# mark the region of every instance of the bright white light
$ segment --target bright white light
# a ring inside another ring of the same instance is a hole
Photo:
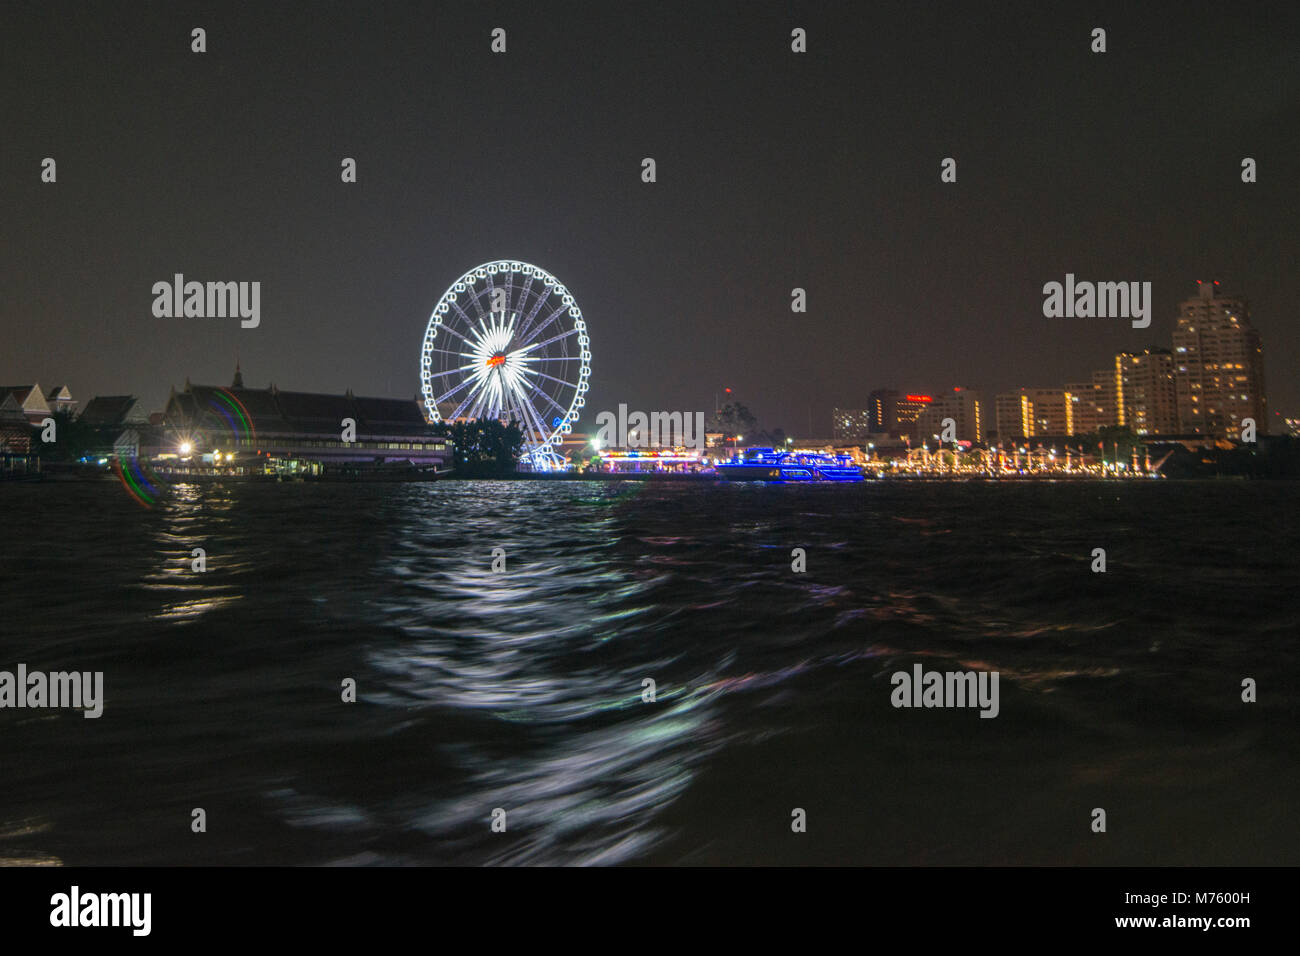
[[[181,455],[189,455],[192,453],[193,447],[191,442],[185,441],[180,444],[179,449]]]
[[[550,446],[560,444],[583,404],[591,365],[585,325],[569,291],[538,266],[511,261],[495,261],[465,273],[445,294],[431,314],[422,351],[422,392],[428,416],[432,421],[489,419],[517,421],[525,436],[522,460],[539,469],[554,468],[557,457]],[[506,301],[497,300],[502,290]]]

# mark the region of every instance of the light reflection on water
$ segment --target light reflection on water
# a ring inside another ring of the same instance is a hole
[[[1286,688],[1298,611],[1267,583],[1297,570],[1297,529],[1282,523],[1268,555],[1238,555],[1232,591],[1225,597],[1217,568],[1200,561],[1187,538],[1231,537],[1268,520],[1285,496],[1223,507],[1223,486],[1127,487],[1100,497],[1092,487],[863,486],[793,488],[532,482],[441,482],[430,485],[178,486],[148,513],[101,485],[8,489],[0,597],[9,609],[1,664],[105,670],[106,716],[1,714],[0,760],[9,781],[0,811],[0,858],[78,863],[1161,862],[1295,862],[1296,838],[1265,825],[1233,832],[1195,830],[1200,815],[1247,803],[1268,820],[1297,778],[1293,742],[1243,709],[1222,675],[1248,673]],[[994,721],[890,709],[888,674],[917,662],[940,669],[989,668],[1002,672],[1002,714]],[[1081,841],[1059,818],[1076,803],[1149,801],[1174,794],[1141,845]],[[1115,574],[1089,575],[1083,554],[1107,540]],[[199,846],[185,837],[192,806],[217,821]],[[810,831],[792,844],[788,817],[793,806],[809,808]],[[1196,776],[1198,752],[1221,762],[1210,779]],[[807,549],[808,572],[791,572],[791,548]],[[357,703],[341,702],[343,679],[357,681]],[[488,828],[496,807],[507,811],[506,833]],[[506,573],[492,573],[492,549],[505,549]],[[207,572],[192,572],[193,548],[206,550]],[[7,542],[41,540],[37,558]],[[656,701],[642,702],[645,680],[656,681]]]

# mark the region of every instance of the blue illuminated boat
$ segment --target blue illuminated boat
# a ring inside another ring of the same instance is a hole
[[[734,481],[797,482],[828,481],[839,482],[858,482],[863,480],[863,474],[848,455],[829,455],[810,453],[787,453],[764,447],[744,449],[744,453],[714,467],[716,472],[722,479]]]

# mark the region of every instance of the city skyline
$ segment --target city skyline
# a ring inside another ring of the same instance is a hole
[[[252,384],[406,397],[420,388],[415,352],[438,293],[465,268],[500,254],[537,262],[565,279],[587,314],[596,363],[587,407],[712,407],[714,393],[729,385],[766,426],[804,432],[904,369],[918,382],[978,382],[988,393],[1074,378],[1112,356],[1169,343],[1189,280],[1213,277],[1248,298],[1265,341],[1271,409],[1289,417],[1300,407],[1300,336],[1293,322],[1300,248],[1288,208],[1298,153],[1294,71],[1276,13],[1183,11],[1176,20],[1119,7],[1090,14],[1110,32],[1105,55],[1088,50],[1092,19],[1054,17],[1028,6],[995,14],[839,7],[744,16],[672,6],[633,27],[615,10],[573,19],[507,5],[482,14],[455,10],[433,20],[359,22],[324,10],[306,43],[294,18],[180,8],[128,18],[24,9],[6,39],[6,63],[34,94],[14,99],[4,169],[5,237],[2,381],[69,382],[80,396],[133,391],[151,409],[165,402],[162,379],[226,380],[237,354]],[[1041,287],[1065,274],[1152,283],[1152,323],[1043,317]],[[153,316],[153,284],[179,273],[205,280],[261,281],[262,323]],[[516,149],[480,149],[472,118],[485,117]],[[498,19],[511,28],[508,53],[492,55],[488,35]],[[207,21],[207,52],[190,52],[189,29]],[[790,52],[792,25],[807,29],[808,53]],[[357,183],[340,182],[339,162],[356,158]],[[58,181],[41,182],[42,158],[58,159]],[[1241,160],[1258,161],[1258,182],[1241,182]],[[943,158],[956,157],[957,182],[940,181]],[[641,182],[642,158],[657,160],[657,182]],[[807,312],[790,311],[794,288],[806,290]],[[397,123],[384,103],[425,120]]]
[[[1207,429],[1195,417],[1188,390],[1201,388],[1198,368],[1189,377],[1185,364],[1177,375],[1174,366],[1188,347],[1177,344],[1201,341],[1186,330],[1195,317],[1210,318],[1209,305],[1227,303],[1226,316],[1232,322],[1232,307],[1243,312],[1245,338],[1254,344],[1249,407],[1260,433],[1287,434],[1293,417],[1269,403],[1264,378],[1258,373],[1263,363],[1260,331],[1252,325],[1249,299],[1221,290],[1219,280],[1197,280],[1197,294],[1182,302],[1172,347],[1158,345],[1114,354],[1114,368],[1093,369],[1091,381],[1067,383],[1061,386],[1023,384],[1006,391],[994,391],[971,385],[921,389],[873,388],[860,407],[832,407],[827,416],[803,431],[762,422],[763,431],[777,429],[809,438],[888,432],[901,421],[906,421],[919,436],[940,429],[944,416],[954,416],[961,439],[980,444],[991,434],[997,438],[1089,434],[1101,427],[1125,426],[1139,436],[1201,433],[1231,437],[1239,428],[1224,426],[1221,416]],[[38,405],[43,397],[51,411],[72,399],[67,382],[45,387],[35,380],[20,387],[41,388],[34,398]],[[130,394],[139,420],[171,403],[178,386],[172,382],[163,405],[153,409],[136,393],[96,394],[90,401]],[[901,419],[891,414],[888,425],[879,401],[887,394],[911,411]],[[715,394],[715,410],[728,403],[749,404],[729,386]],[[1008,429],[1005,422],[1022,416],[1023,430]],[[243,388],[242,366],[236,357],[235,383]],[[1167,378],[1168,395],[1155,394],[1160,378]],[[593,430],[579,420],[575,435]],[[280,383],[269,381],[253,388],[275,388]],[[593,421],[600,410],[590,409],[584,417]],[[2,386],[1,396],[20,386]],[[62,392],[62,401],[55,401],[55,392]],[[1161,363],[1153,376],[1152,363]],[[193,377],[186,375],[184,389]],[[88,400],[77,397],[76,405]]]
[[[868,395],[865,409],[833,408],[833,425],[836,437],[881,433],[908,434],[921,439],[940,432],[947,417],[953,419],[959,439],[980,444],[991,431],[1000,439],[1094,434],[1101,428],[1125,428],[1139,436],[1204,435],[1241,441],[1249,420],[1258,434],[1288,434],[1292,418],[1269,408],[1260,333],[1252,324],[1249,300],[1222,289],[1218,280],[1198,280],[1195,294],[1180,303],[1180,315],[1171,346],[1115,353],[1112,367],[1091,370],[1091,378],[1058,385],[1026,385],[985,398],[982,389],[959,385],[927,395],[923,389],[876,388]]]

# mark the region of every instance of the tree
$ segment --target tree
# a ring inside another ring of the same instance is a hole
[[[782,428],[778,427],[773,429],[758,431],[751,436],[748,432],[744,433],[746,437],[746,443],[768,446],[777,449],[784,447],[787,440],[787,436]]]
[[[524,435],[516,422],[505,423],[492,419],[438,425],[439,432],[451,439],[454,451],[454,466],[457,474],[468,476],[489,476],[514,473],[524,442]]]
[[[709,421],[706,430],[712,432],[723,432],[726,441],[738,436],[752,436],[758,433],[758,422],[746,406],[740,403],[728,403],[716,412]]]
[[[74,461],[82,457],[103,455],[112,450],[112,440],[101,433],[97,428],[81,422],[65,411],[61,410],[50,413],[55,423],[55,441],[47,443],[42,441],[43,425],[33,426],[29,453],[46,461]]]
[[[1130,461],[1135,448],[1140,456],[1144,452],[1145,441],[1125,426],[1101,426],[1095,435],[1088,440],[1094,449],[1099,441],[1104,446],[1097,451],[1107,460]],[[1089,444],[1084,444],[1084,451],[1090,453]],[[1115,450],[1118,445],[1118,454]]]

